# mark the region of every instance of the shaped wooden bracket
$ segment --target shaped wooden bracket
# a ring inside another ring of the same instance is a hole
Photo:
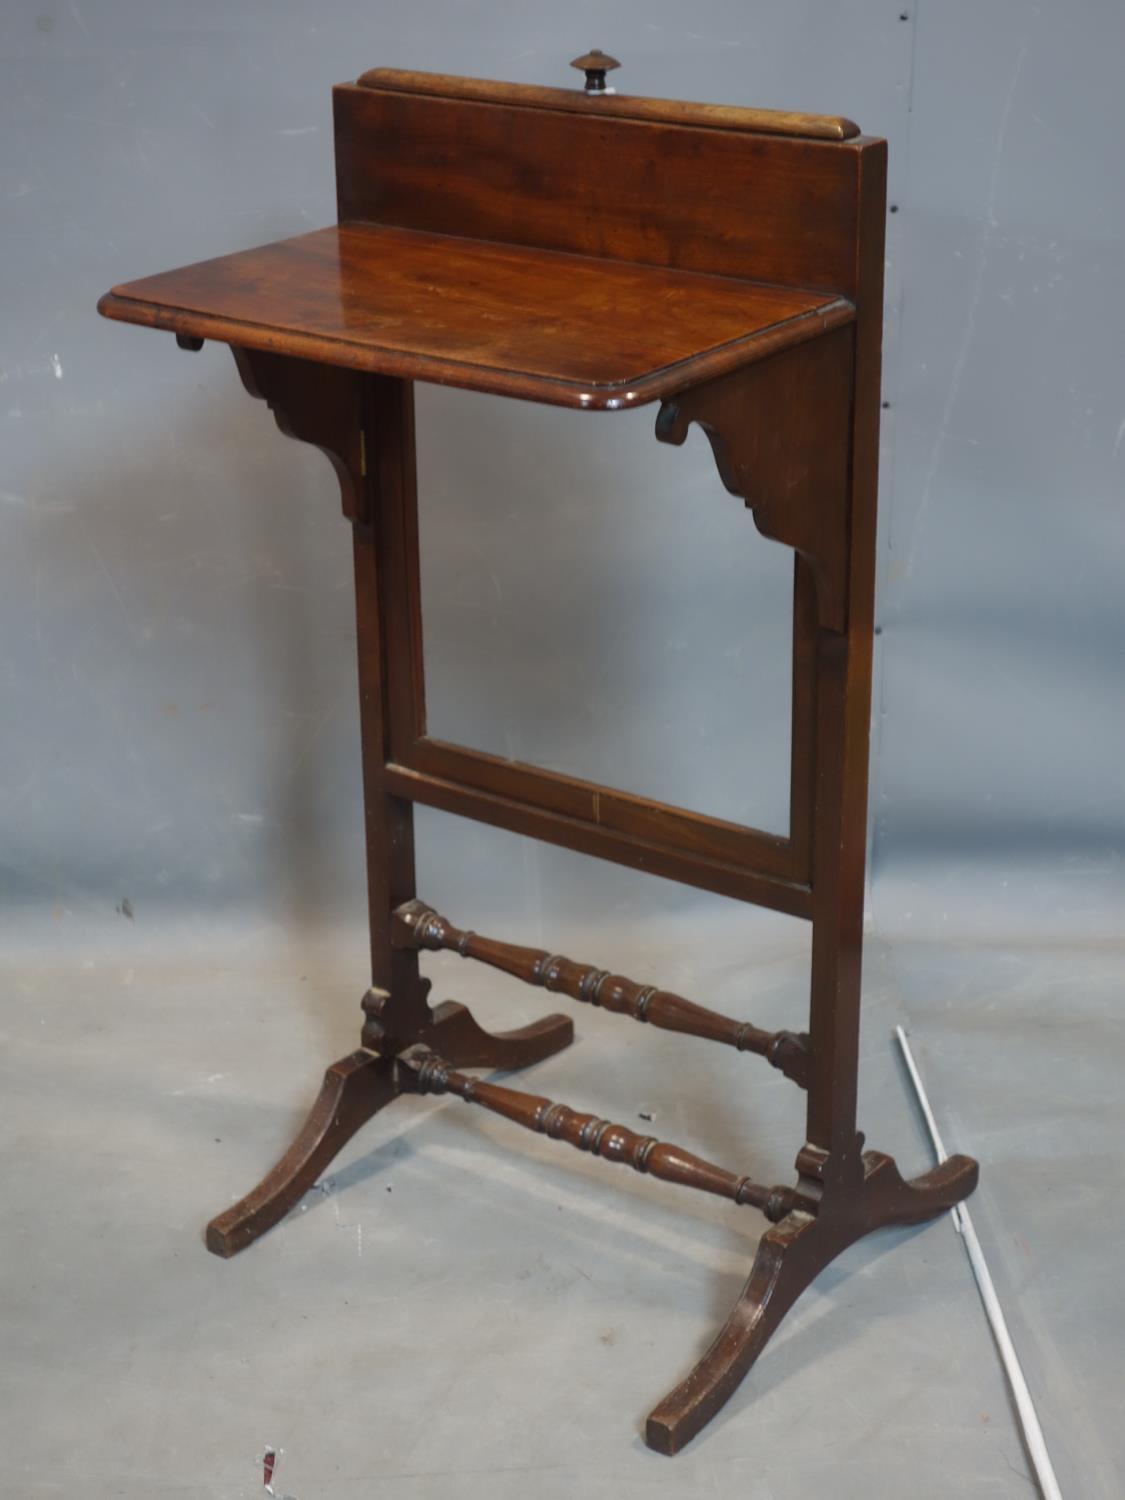
[[[659,441],[681,446],[693,421],[708,435],[724,487],[744,500],[762,534],[794,549],[809,561],[816,582],[818,623],[826,629],[845,634],[848,622],[849,464],[853,369],[853,331],[847,326],[706,383],[685,390],[661,403],[655,431]]]
[[[251,395],[268,403],[282,434],[316,446],[330,461],[340,483],[342,505],[345,516],[354,522],[367,520],[366,483],[367,464],[362,373],[305,359],[231,345],[232,352],[244,386]]]

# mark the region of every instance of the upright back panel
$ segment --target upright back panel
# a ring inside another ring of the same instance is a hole
[[[857,255],[861,160],[874,141],[765,134],[766,112],[681,105],[686,121],[632,116],[665,102],[613,98],[614,113],[567,91],[476,83],[476,97],[453,97],[471,81],[379,72],[334,90],[338,208],[340,221],[369,221],[835,292],[854,299],[858,290]],[[829,117],[775,117],[808,121],[808,128],[850,127]],[[426,81],[427,92],[408,92],[399,79]]]

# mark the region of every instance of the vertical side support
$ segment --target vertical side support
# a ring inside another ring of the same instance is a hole
[[[207,1247],[224,1258],[236,1253],[280,1221],[364,1122],[399,1095],[399,1082],[390,1056],[419,1041],[437,1045],[456,1067],[520,1068],[557,1052],[574,1038],[569,1017],[556,1016],[499,1037],[483,1031],[464,1007],[449,1002],[432,1012],[426,1002],[429,985],[418,972],[417,952],[391,947],[391,910],[415,896],[412,804],[389,794],[385,765],[397,736],[411,736],[422,721],[421,651],[412,388],[408,383],[279,354],[233,346],[235,361],[248,392],[268,403],[282,432],[314,445],[330,459],[339,481],[343,511],[353,528],[368,887],[373,987],[365,994],[364,1048],[328,1068],[320,1095],[292,1146],[258,1185],[208,1225]]]
[[[657,419],[657,439],[681,444],[690,422],[698,422],[711,442],[723,484],[749,507],[760,532],[797,552],[794,595],[793,740],[791,763],[790,836],[794,875],[811,879],[813,932],[809,1040],[807,1155],[801,1172],[815,1178],[826,1152],[837,1156],[837,1169],[862,1172],[855,1136],[873,598],[881,283],[882,146],[855,154],[864,204],[857,239],[856,281],[864,288],[855,328],[842,328],[664,401]]]
[[[418,559],[413,390],[410,381],[370,375],[295,357],[231,346],[246,390],[268,403],[283,433],[318,447],[331,461],[340,483],[343,513],[353,526],[354,562],[372,985],[365,999],[364,1045],[385,1050],[417,1042],[434,1024],[426,999],[430,984],[420,977],[417,953],[391,947],[391,911],[415,897],[412,803],[392,796],[386,784],[386,764],[394,746],[410,745],[424,726]]]
[[[819,629],[816,664],[816,800],[813,835],[813,918],[807,1135],[809,1144],[828,1153],[852,1156],[855,1147],[867,813],[868,766],[874,593],[886,170],[886,144],[874,141],[857,152],[856,318],[850,460],[848,479],[847,608],[845,633]]]
[[[789,828],[793,877],[811,885],[812,857],[812,821],[815,793],[816,706],[817,597],[815,576],[807,561],[799,552],[794,555],[791,693],[790,813]]]
[[[430,984],[420,976],[417,953],[393,947],[391,940],[392,910],[415,897],[413,805],[389,793],[385,769],[394,744],[413,738],[418,718],[420,639],[414,613],[417,589],[416,491],[412,384],[383,375],[365,378],[364,409],[365,503],[353,524],[357,637],[372,987],[365,1000],[364,1046],[408,1045],[428,1028],[432,1020],[426,998]]]

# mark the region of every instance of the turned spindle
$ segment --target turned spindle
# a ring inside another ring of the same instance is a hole
[[[807,1062],[806,1037],[788,1031],[768,1032],[748,1022],[739,1022],[670,992],[549,952],[501,942],[456,927],[424,902],[414,900],[401,906],[394,912],[393,941],[396,947],[451,952],[489,965],[527,983],[669,1031],[715,1041],[762,1056],[800,1086],[806,1085]]]
[[[770,1188],[708,1162],[679,1147],[636,1132],[592,1114],[578,1112],[564,1104],[488,1082],[462,1072],[424,1046],[414,1046],[397,1057],[402,1091],[430,1094],[452,1093],[469,1103],[476,1104],[527,1129],[567,1143],[580,1150],[632,1167],[635,1171],[761,1209],[774,1222],[800,1203],[793,1190],[778,1187]]]

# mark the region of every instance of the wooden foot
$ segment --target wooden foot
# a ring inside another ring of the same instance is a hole
[[[845,1186],[846,1172],[837,1183],[828,1182],[816,1213],[794,1210],[762,1237],[748,1281],[721,1331],[693,1371],[649,1415],[644,1439],[651,1449],[670,1456],[681,1450],[730,1398],[793,1303],[824,1268],[854,1241],[883,1226],[921,1222],[946,1211],[971,1193],[978,1179],[978,1163],[964,1156],[953,1157],[919,1179],[904,1182],[891,1158],[877,1151],[862,1155],[862,1177],[851,1186]]]
[[[445,1001],[434,1009],[434,1024],[431,1030],[419,1040],[456,1066],[509,1071],[526,1067],[560,1051],[573,1041],[574,1029],[572,1018],[561,1014],[552,1014],[522,1028],[502,1033],[491,1033],[480,1027],[466,1007],[454,1001]]]
[[[319,1095],[294,1143],[256,1188],[206,1226],[207,1249],[224,1258],[233,1256],[282,1219],[319,1177],[347,1141],[380,1109],[397,1097],[393,1060],[360,1049],[329,1067]]]
[[[328,1068],[321,1091],[295,1141],[281,1159],[251,1192],[206,1227],[206,1247],[221,1257],[230,1258],[279,1222],[323,1173],[343,1146],[372,1116],[396,1098],[399,1092],[393,1057],[370,1050],[359,1050]],[[552,1015],[519,1030],[494,1035],[482,1029],[465,1006],[450,1000],[434,1008],[432,1023],[420,1038],[459,1066],[509,1070],[527,1066],[559,1051],[573,1040],[573,1021],[565,1015]]]

